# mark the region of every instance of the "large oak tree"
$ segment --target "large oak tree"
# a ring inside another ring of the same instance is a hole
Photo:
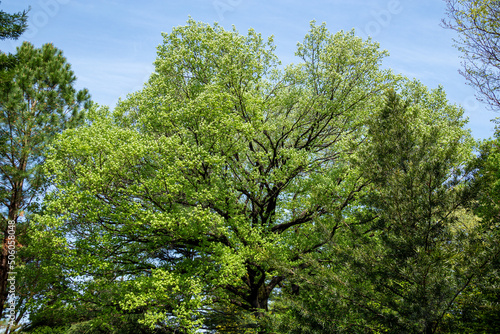
[[[59,237],[60,244],[54,245],[54,257],[75,283],[75,289],[84,293],[72,296],[73,303],[95,303],[122,314],[133,313],[144,314],[143,321],[151,325],[193,331],[216,321],[219,330],[235,328],[240,331],[264,331],[263,318],[272,308],[273,294],[286,286],[296,270],[309,266],[309,259],[319,254],[344,225],[343,213],[366,184],[349,164],[349,156],[362,144],[369,110],[381,103],[384,90],[396,80],[391,73],[380,69],[381,60],[386,54],[375,43],[356,37],[353,32],[330,33],[324,25],[313,25],[298,49],[299,64],[282,67],[273,52],[274,46],[252,30],[245,35],[190,20],[186,26],[174,28],[159,46],[155,72],[143,89],[121,102],[113,114],[98,109],[85,127],[63,132],[47,165],[57,188],[52,194],[47,213],[38,219],[46,234]]]

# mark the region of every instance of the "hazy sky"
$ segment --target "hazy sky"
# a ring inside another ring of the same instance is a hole
[[[489,110],[474,98],[475,92],[456,71],[460,68],[459,52],[453,47],[454,32],[441,27],[440,22],[445,16],[445,3],[440,0],[322,0],[148,0],[138,1],[122,0],[2,0],[0,9],[12,13],[31,7],[28,31],[17,41],[0,41],[0,50],[11,53],[24,40],[28,40],[38,47],[50,41],[63,52],[78,78],[77,86],[88,88],[94,101],[113,108],[120,97],[125,98],[127,94],[140,89],[153,70],[153,62],[156,57],[156,48],[162,41],[161,32],[170,32],[172,27],[185,24],[190,15],[195,20],[212,24],[217,21],[226,29],[231,29],[233,24],[240,33],[245,34],[250,27],[266,37],[274,34],[278,56],[284,64],[296,62],[294,55],[297,42],[302,41],[309,28],[310,21],[325,22],[331,32],[355,28],[358,35],[364,38],[370,36],[391,54],[384,62],[384,67],[388,67],[411,78],[417,78],[430,88],[443,85],[450,101],[461,105],[465,108],[473,135],[477,138],[487,138],[493,135],[493,125],[490,120],[500,115]]]

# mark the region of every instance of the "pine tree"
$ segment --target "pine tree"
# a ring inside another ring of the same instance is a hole
[[[27,23],[28,16],[27,15],[29,9],[21,12],[10,14],[0,10],[0,40],[11,39],[17,39],[24,33],[28,26]],[[12,69],[15,65],[16,59],[14,55],[0,52],[0,83],[7,82],[11,75]]]
[[[0,40],[11,39],[16,39],[20,37],[23,32],[27,29],[28,9],[21,12],[10,14],[0,10]]]
[[[372,180],[374,186],[364,202],[365,208],[370,208],[377,218],[369,231],[372,237],[356,240],[365,251],[352,250],[352,266],[363,284],[370,282],[372,287],[368,289],[363,285],[353,288],[355,298],[363,304],[366,309],[373,308],[367,315],[372,319],[375,328],[393,333],[433,333],[450,332],[455,324],[450,321],[457,297],[469,289],[472,284],[480,280],[483,269],[491,260],[488,244],[479,242],[483,237],[478,219],[467,210],[471,206],[475,193],[468,183],[470,176],[464,166],[472,159],[471,150],[473,142],[466,128],[461,109],[448,104],[442,87],[428,92],[421,84],[409,83],[410,89],[403,89],[400,95],[393,91],[388,92],[385,106],[373,118],[370,124],[367,149],[362,156],[366,178]]]
[[[313,272],[309,267],[297,274],[296,281],[302,292],[297,298],[282,297],[283,312],[276,323],[286,333],[395,333],[401,334],[456,333],[457,321],[454,317],[462,311],[457,305],[457,297],[467,295],[471,286],[484,279],[484,270],[493,259],[491,238],[486,238],[479,220],[468,208],[474,201],[475,191],[469,182],[471,176],[465,166],[470,159],[473,141],[465,125],[461,109],[448,103],[442,88],[429,91],[419,82],[405,82],[398,91],[388,90],[384,104],[374,110],[368,123],[364,145],[354,157],[352,165],[360,168],[362,176],[371,182],[360,195],[359,205],[344,213],[345,223],[350,230],[342,230],[324,251]]]
[[[22,232],[19,226],[24,225],[25,219],[21,219],[24,210],[29,211],[42,193],[46,182],[39,171],[44,159],[44,154],[52,138],[63,130],[76,125],[83,119],[83,109],[89,106],[90,98],[86,90],[77,91],[74,87],[76,77],[61,52],[51,44],[45,44],[40,49],[25,41],[17,50],[15,63],[10,80],[0,85],[0,226],[3,236],[2,250],[0,254],[0,314],[2,314],[8,297],[7,281],[9,272],[19,263],[18,259],[10,265],[8,243],[14,239],[8,235],[14,235],[18,247]]]

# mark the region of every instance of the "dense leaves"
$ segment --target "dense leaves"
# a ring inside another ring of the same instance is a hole
[[[479,194],[475,212],[484,222],[485,234],[482,239],[489,242],[491,248],[490,253],[494,254],[491,264],[482,270],[483,276],[480,281],[475,282],[469,294],[459,297],[460,314],[459,312],[460,327],[464,332],[485,333],[493,333],[500,330],[500,310],[499,306],[500,298],[499,254],[500,250],[498,246],[498,233],[500,218],[499,214],[500,192],[499,184],[500,176],[499,131],[498,127],[494,139],[484,141],[480,148],[480,155],[473,166],[477,172],[475,180],[476,186],[479,190]]]
[[[144,308],[149,325],[161,323],[193,330],[201,327],[204,318],[234,306],[252,316],[256,321],[240,325],[261,328],[258,319],[271,308],[269,302],[273,293],[299,267],[307,266],[307,259],[329,242],[341,226],[342,211],[355,199],[363,184],[354,170],[349,170],[347,156],[362,141],[363,121],[369,106],[376,104],[392,77],[378,68],[383,55],[372,42],[364,42],[350,33],[330,34],[324,26],[313,25],[297,53],[304,63],[279,70],[272,44],[251,30],[247,36],[191,21],[187,26],[173,29],[159,48],[155,72],[144,89],[121,103],[113,116],[104,112],[87,126],[63,134],[48,164],[58,188],[52,195],[51,214],[41,218],[42,223],[61,234],[61,259],[71,275],[87,275],[94,280],[82,282],[82,290],[88,291],[88,285],[111,284],[110,279],[124,281],[114,285],[124,298],[113,307],[129,311]],[[220,321],[233,323],[229,314]]]
[[[460,108],[449,104],[442,88],[430,91],[418,82],[407,80],[380,68],[385,55],[372,40],[363,41],[352,32],[330,33],[324,25],[311,24],[311,29],[297,49],[298,64],[282,66],[275,55],[272,39],[266,40],[252,30],[245,35],[190,20],[163,37],[153,73],[144,88],[121,101],[113,112],[94,105],[82,127],[65,130],[53,144],[43,170],[54,186],[48,194],[43,212],[36,217],[36,229],[29,234],[31,242],[44,252],[36,257],[46,274],[44,283],[52,288],[32,299],[31,332],[55,327],[67,332],[144,332],[191,333],[203,330],[215,333],[377,333],[423,333],[452,332],[466,323],[462,310],[476,306],[472,296],[482,289],[481,278],[495,279],[494,264],[497,259],[495,236],[483,211],[484,184],[479,176],[485,165],[473,159],[473,144]]]
[[[417,82],[406,82],[397,93],[391,89],[387,92],[385,104],[374,112],[368,124],[366,143],[355,158],[356,164],[370,184],[360,202],[345,219],[349,229],[343,232],[320,261],[314,271],[304,270],[301,284],[305,294],[297,297],[284,296],[283,301],[289,315],[280,317],[277,325],[288,332],[333,333],[373,333],[380,332],[403,333],[430,333],[443,332],[449,325],[447,321],[455,310],[452,306],[459,295],[472,286],[472,282],[479,283],[481,270],[492,262],[496,254],[489,249],[495,242],[478,243],[484,236],[483,231],[470,212],[475,187],[469,184],[470,176],[464,169],[471,159],[472,139],[464,127],[461,109],[448,104],[441,88],[430,92]]]

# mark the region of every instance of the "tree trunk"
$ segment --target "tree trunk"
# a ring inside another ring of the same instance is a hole
[[[8,235],[7,231],[8,223],[7,223],[5,228],[3,229],[4,235],[2,243],[2,247],[0,255],[0,315],[3,315],[4,307],[7,299],[7,295],[8,264],[8,253],[7,244],[8,238],[7,240]]]
[[[8,231],[9,225],[7,221],[6,227],[3,230],[4,235],[2,243],[2,247],[0,255],[0,315],[3,315],[3,313],[8,296],[8,278],[10,270],[8,260],[8,240],[9,242],[8,235],[9,237]],[[16,221],[11,219],[10,218],[10,213],[9,215],[9,221]]]
[[[17,190],[22,189],[22,183],[17,184],[13,194],[9,208],[8,218],[3,229],[4,237],[3,235],[2,248],[0,254],[0,317],[2,317],[8,297],[8,284],[9,272],[11,272],[11,266],[9,266],[9,248],[8,250],[9,242],[9,226],[9,222],[14,222],[13,227],[13,235],[12,233],[12,228],[10,232],[15,238],[15,242],[17,242],[16,229],[19,208],[22,200],[21,192]]]

